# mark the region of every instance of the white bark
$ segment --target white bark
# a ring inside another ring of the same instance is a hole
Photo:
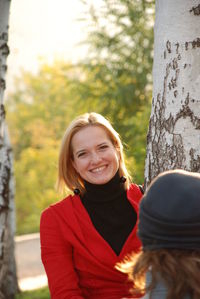
[[[154,31],[154,55],[153,78],[153,96],[152,109],[147,140],[147,152],[145,170],[145,174],[146,186],[161,172],[169,169],[180,168],[196,172],[200,172],[200,0],[156,0],[156,17]]]
[[[12,166],[12,153],[8,136],[8,133],[5,122],[5,112],[3,100],[5,88],[6,60],[9,53],[9,49],[7,44],[8,38],[8,26],[10,2],[9,0],[0,0],[0,299],[13,299],[17,290],[16,269],[14,255],[14,233],[15,229],[14,208],[14,190]]]

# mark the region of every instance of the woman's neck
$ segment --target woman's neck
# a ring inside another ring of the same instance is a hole
[[[106,202],[115,200],[117,198],[125,192],[124,184],[123,184],[120,179],[119,172],[118,170],[117,172],[111,180],[105,184],[102,185],[92,184],[86,181],[85,182],[85,187],[86,191],[83,197],[85,200],[92,201],[98,203]]]

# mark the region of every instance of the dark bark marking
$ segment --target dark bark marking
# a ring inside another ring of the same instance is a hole
[[[6,164],[2,162],[0,163],[0,167],[2,170],[2,183],[1,181],[2,187],[0,193],[1,194],[4,201],[3,202],[0,206],[0,213],[5,210],[9,209],[9,197],[10,193],[9,185],[11,174],[11,164],[10,155],[11,149],[9,148],[5,148],[5,152],[2,154],[6,155],[6,159],[7,163]]]
[[[174,58],[172,62],[173,69],[176,70],[174,69],[178,68],[178,65],[177,58]]]
[[[160,151],[163,156],[165,156],[167,151],[166,144],[165,135],[164,137],[162,133],[165,125],[162,121],[164,116],[164,114],[166,107],[166,101],[167,83],[170,72],[171,64],[169,63],[166,67],[166,72],[164,77],[163,90],[162,96],[159,92],[157,95],[157,101],[155,106],[155,110],[150,119],[149,126],[149,128],[147,136],[147,144],[151,143],[152,145],[152,150],[154,161],[154,171],[152,171],[151,166],[151,162],[149,164],[149,179],[151,182],[153,178],[158,174],[163,171],[169,168],[167,164],[166,166],[164,161],[162,165],[160,160],[158,157],[158,152]],[[156,128],[155,129],[155,135],[153,139],[152,135],[152,127]],[[147,186],[149,182],[145,180],[145,186]],[[149,161],[151,161],[151,159],[150,154],[149,157]],[[169,159],[166,160],[169,161]]]
[[[191,44],[192,42],[192,47],[193,49],[198,48],[200,47],[200,38],[196,38],[198,39],[192,41]]]
[[[171,114],[171,112],[169,118],[165,121],[164,128],[170,133],[174,132],[172,130],[172,129],[174,125],[174,120]]]
[[[198,6],[194,7],[192,7],[192,10],[191,8],[189,12],[192,13],[193,11],[194,15],[198,16],[199,14],[200,16],[200,3]]]
[[[198,154],[196,159],[195,160],[194,153],[194,149],[192,148],[189,153],[190,157],[191,157],[190,161],[191,161],[190,163],[191,171],[196,172],[200,172],[200,157]]]
[[[4,244],[3,246],[4,241],[5,231],[5,226],[2,230],[1,239],[0,241],[2,245],[2,249],[0,257],[1,262],[2,261],[4,257]]]
[[[176,89],[174,92],[174,97],[176,98],[178,94],[178,91]]]
[[[6,72],[7,70],[7,65],[2,65],[2,71]]]
[[[166,51],[164,51],[164,59],[166,59]]]
[[[6,114],[4,105],[2,103],[0,106],[0,117],[1,119],[5,119],[5,114]]]
[[[187,93],[187,96],[185,100],[185,105],[188,105],[189,103],[189,93]]]
[[[183,142],[182,137],[180,134],[173,134],[173,139],[172,152],[171,159],[176,161],[176,168],[182,168],[182,161],[184,161],[186,157],[185,158]]]
[[[8,209],[9,201],[9,186],[10,174],[10,170],[9,168],[4,166],[5,170],[4,169],[5,174],[2,179],[3,190],[1,192],[2,196],[4,200],[4,205],[1,205],[0,208],[0,213],[5,210]]]
[[[168,53],[171,53],[171,42],[170,44],[169,39],[166,43],[166,46]]]
[[[177,86],[176,78],[173,78],[172,76],[171,80],[171,84],[172,88],[178,87]]]
[[[198,38],[192,41],[186,42],[185,43],[185,50],[187,51],[189,47],[190,44],[192,47],[192,49],[195,49],[200,47],[200,38]]]
[[[176,69],[175,78],[172,77],[171,80],[171,84],[172,88],[178,87],[177,86],[177,82],[180,71],[179,69]]]
[[[0,205],[0,214],[3,212],[10,210],[9,206],[7,205]]]
[[[5,90],[6,86],[6,81],[2,78],[0,78],[0,89],[1,89]]]
[[[187,66],[187,64],[184,64],[184,70]]]
[[[195,128],[195,129],[200,130],[200,119],[194,115],[194,114],[190,108],[189,105],[190,100],[190,96],[189,93],[188,93],[184,103],[181,110],[179,112],[176,117],[174,124],[175,126],[175,123],[178,119],[183,118],[189,117],[191,121],[191,122]]]
[[[8,56],[9,52],[9,48],[7,44],[8,43],[5,43],[0,46],[0,51],[2,51],[2,55],[7,56]]]
[[[0,36],[0,40],[3,40],[7,42],[8,40],[8,33],[7,32],[3,32]]]
[[[179,48],[179,43],[178,42],[175,44],[176,48],[176,54],[179,54],[179,50],[178,52]]]

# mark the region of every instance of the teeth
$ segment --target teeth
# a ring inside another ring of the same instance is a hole
[[[101,166],[103,167],[96,168],[90,171],[95,172],[99,172],[105,168],[105,166]]]

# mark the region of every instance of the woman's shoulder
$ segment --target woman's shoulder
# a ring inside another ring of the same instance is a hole
[[[63,212],[69,210],[71,210],[73,205],[73,201],[74,201],[76,196],[71,194],[57,202],[51,204],[46,208],[42,211],[42,215],[52,215],[52,213],[59,212]]]
[[[131,195],[137,196],[137,197],[141,198],[143,196],[144,192],[142,185],[138,185],[134,183],[131,183],[129,187],[128,191],[130,194]]]
[[[69,227],[73,227],[77,221],[77,210],[81,209],[80,199],[79,196],[75,195],[69,195],[63,199],[53,204],[52,204],[44,210],[42,211],[40,221],[41,228],[48,227],[48,228],[57,226],[59,223],[60,227],[65,227],[66,230],[68,226]]]
[[[127,191],[127,197],[134,207],[136,211],[137,212],[138,212],[139,206],[140,201],[143,195],[143,194],[140,189],[139,185],[132,183],[129,187],[129,189]]]

